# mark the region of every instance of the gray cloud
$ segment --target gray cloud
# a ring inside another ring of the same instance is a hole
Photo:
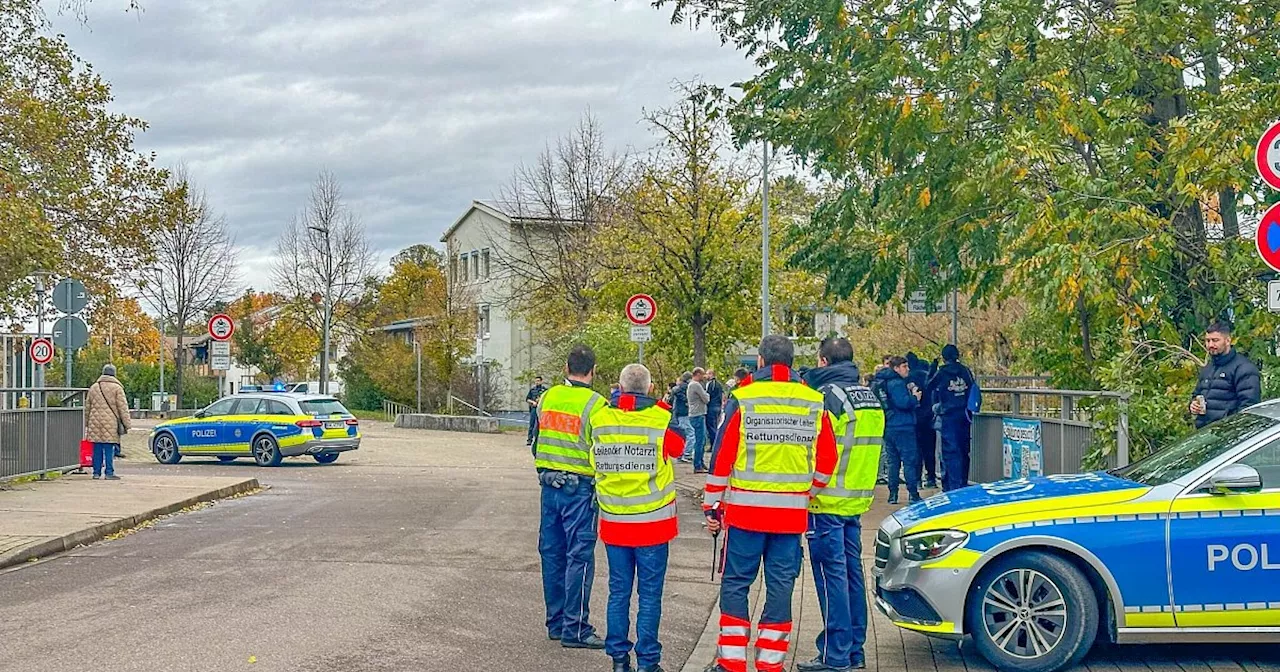
[[[519,161],[533,159],[549,140],[569,130],[588,106],[598,116],[610,141],[620,148],[649,145],[648,131],[637,123],[642,108],[671,103],[670,82],[697,77],[725,85],[750,73],[750,64],[708,32],[669,25],[668,16],[639,0],[492,0],[480,3],[457,0],[150,0],[141,14],[124,13],[122,0],[94,0],[85,27],[66,17],[54,17],[55,24],[81,56],[114,85],[115,110],[145,119],[151,127],[137,142],[168,166],[183,162],[227,219],[242,246],[246,280],[260,284],[275,236],[305,199],[310,183],[322,168],[335,172],[384,259],[409,244],[435,241],[473,199],[493,197]]]

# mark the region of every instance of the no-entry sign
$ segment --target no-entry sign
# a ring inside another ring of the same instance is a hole
[[[1256,148],[1255,157],[1255,164],[1258,172],[1264,182],[1274,189],[1280,190],[1280,120],[1271,125],[1261,137]]]
[[[626,306],[626,314],[629,320],[634,324],[638,326],[648,325],[653,320],[656,315],[656,303],[653,298],[646,294],[636,294],[629,299]]]
[[[216,314],[210,318],[208,325],[208,330],[212,339],[216,341],[225,341],[231,338],[234,331],[234,322],[230,317],[224,314]]]
[[[1260,221],[1256,235],[1256,243],[1259,254],[1266,264],[1273,269],[1280,272],[1280,202],[1270,207],[1264,214]]]
[[[46,365],[52,361],[54,354],[54,347],[52,342],[46,338],[37,338],[31,342],[29,350],[30,357],[33,362],[38,365]]]

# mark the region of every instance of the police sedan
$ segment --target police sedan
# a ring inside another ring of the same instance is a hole
[[[235,394],[219,400],[189,417],[170,420],[155,426],[150,437],[150,446],[157,460],[165,464],[177,464],[184,456],[211,456],[227,463],[240,457],[251,457],[261,466],[278,466],[284,457],[311,455],[320,464],[334,463],[341,452],[358,449],[361,439],[358,420],[336,399],[327,395],[264,392]]]
[[[874,567],[876,604],[897,626],[947,639],[971,636],[978,650],[998,669],[1052,672],[1077,663],[1098,639],[1117,642],[1280,642],[1280,402],[1268,402],[1209,426],[1132,465],[1113,471],[1002,481],[944,493],[898,511],[883,522],[877,534]]]

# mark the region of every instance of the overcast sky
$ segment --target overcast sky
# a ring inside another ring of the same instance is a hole
[[[588,107],[599,117],[608,139],[619,147],[648,147],[651,137],[638,121],[642,108],[672,103],[671,82],[697,77],[725,86],[750,74],[750,63],[711,33],[669,24],[669,15],[634,0],[143,0],[143,13],[124,13],[125,0],[94,0],[85,26],[67,17],[53,16],[55,27],[114,86],[115,110],[145,119],[151,127],[137,142],[167,166],[183,163],[226,219],[240,244],[246,280],[259,286],[277,233],[304,201],[315,174],[325,167],[339,176],[350,204],[359,212],[382,259],[415,242],[437,243],[441,233],[476,199],[493,198],[518,162],[532,160],[547,141],[569,130]]]

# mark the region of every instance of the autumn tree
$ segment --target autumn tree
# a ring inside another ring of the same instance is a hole
[[[154,255],[151,265],[141,271],[138,281],[139,293],[176,337],[174,383],[173,389],[180,409],[183,401],[184,344],[189,332],[211,308],[233,295],[238,281],[236,247],[223,217],[215,213],[205,193],[191,182],[185,169],[179,169],[170,180],[168,190],[173,196],[168,200],[163,220],[151,232]]]
[[[131,297],[121,297],[113,293],[96,302],[87,315],[87,321],[90,327],[90,347],[106,348],[110,360],[121,362],[137,362],[151,364],[157,363],[161,345],[159,332],[152,318],[143,311],[138,299]]]
[[[232,339],[235,347],[234,356],[240,364],[257,368],[266,382],[278,380],[307,380],[313,373],[315,353],[320,343],[315,334],[296,322],[289,319],[282,309],[283,299],[275,294],[248,290],[228,307],[228,314],[236,321],[237,327]]]

